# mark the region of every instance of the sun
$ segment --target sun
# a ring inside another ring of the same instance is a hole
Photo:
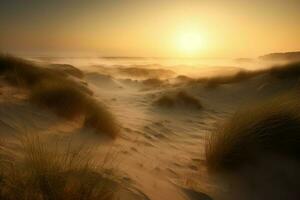
[[[176,41],[177,39],[177,47],[180,53],[186,55],[194,55],[199,53],[199,52],[203,47],[203,38],[202,38],[200,33],[195,31],[191,31],[189,32],[183,32],[179,34],[178,35]]]

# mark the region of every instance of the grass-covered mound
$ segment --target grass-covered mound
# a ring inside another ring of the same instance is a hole
[[[142,82],[145,86],[152,87],[160,87],[166,85],[166,81],[161,80],[156,78],[151,78],[147,79],[142,81]]]
[[[0,58],[0,75],[4,77],[8,82],[14,85],[19,86],[25,87],[29,88],[34,86],[44,79],[53,79],[57,77],[58,78],[57,74],[50,70],[41,68],[26,60],[6,55],[1,55]]]
[[[248,80],[257,75],[261,73],[260,71],[252,71],[242,70],[238,72],[231,75],[221,76],[217,76],[209,78],[203,78],[191,81],[191,83],[198,82],[196,83],[201,83],[205,85],[205,87],[210,88],[214,88],[220,85],[227,84],[231,84]]]
[[[38,85],[33,88],[31,92],[31,101],[42,107],[45,107],[51,110],[60,116],[68,119],[72,119],[84,113],[85,113],[87,104],[89,103],[91,97],[81,91],[77,88],[70,84],[63,84],[50,81],[43,81]]]
[[[83,72],[75,67],[71,65],[67,64],[51,64],[49,67],[62,73],[66,76],[70,75],[78,78],[83,78],[84,76]]]
[[[87,86],[80,82],[66,76],[65,71],[62,74],[60,70],[38,66],[33,63],[22,59],[9,56],[0,56],[0,74],[7,81],[15,86],[26,88],[30,94],[30,100],[37,105],[49,109],[61,117],[68,119],[73,119],[80,116],[85,116],[85,125],[94,129],[98,132],[104,133],[115,138],[118,132],[118,124],[113,116],[106,107],[92,97],[92,93]]]
[[[261,75],[266,75],[267,78],[272,78],[281,79],[279,80],[287,79],[285,80],[291,79],[295,80],[300,78],[300,62],[292,62],[294,63],[289,63],[287,64],[274,66],[270,68],[261,70],[244,70],[246,69],[241,70],[236,73],[229,75],[221,76],[223,75],[206,78],[202,78],[190,80],[187,82],[191,84],[197,83],[202,83],[205,87],[209,88],[213,88],[217,87],[221,85],[239,83]]]
[[[160,107],[167,108],[182,107],[196,109],[201,109],[202,107],[200,100],[184,91],[180,91],[174,94],[164,95],[155,100],[154,105],[156,105]]]
[[[51,64],[49,68],[45,66],[43,67],[38,65],[30,61],[8,55],[0,55],[0,76],[1,76],[12,85],[29,89],[31,89],[36,86],[42,84],[40,83],[46,81],[50,82],[54,82],[64,84],[73,84],[89,93],[88,88],[84,85],[77,81],[68,77],[68,75],[73,76],[75,70],[68,69],[71,68],[61,70],[60,67],[54,68]],[[80,70],[76,69],[76,73],[84,74]]]
[[[54,112],[58,115],[67,119],[73,119],[79,116],[83,115],[85,119],[84,124],[85,127],[94,129],[96,132],[103,133],[110,136],[110,137],[115,138],[119,131],[119,126],[114,116],[109,111],[106,107],[89,95],[85,93],[76,87],[68,84],[63,85],[56,83],[50,82],[44,82],[32,90],[31,99],[34,103],[42,107],[44,107]]]
[[[117,189],[117,184],[113,179],[113,173],[109,172],[88,157],[87,152],[80,150],[71,148],[57,149],[46,142],[41,142],[40,138],[27,138],[22,140],[20,147],[17,152],[10,148],[2,144],[0,150],[0,199],[13,200],[71,200],[75,199],[96,200],[110,200],[114,199]]]
[[[293,52],[277,53],[273,53],[265,55],[259,57],[259,59],[270,61],[299,61],[300,59],[300,51],[295,51],[297,52]]]
[[[291,96],[286,96],[273,101],[251,107],[237,112],[222,126],[218,128],[216,132],[212,134],[207,143],[206,148],[206,157],[208,169],[215,172],[233,172],[244,167],[248,167],[254,164],[265,156],[266,158],[272,155],[282,156],[293,160],[300,161],[300,104]]]
[[[281,79],[299,79],[300,77],[300,62],[294,62],[284,65],[276,66],[270,69],[269,72],[271,76]]]
[[[99,132],[103,132],[109,134],[110,137],[114,138],[118,135],[120,128],[114,116],[110,113],[108,109],[98,102],[94,101],[89,101],[89,104],[87,104],[86,111],[84,126],[88,128],[91,128]]]

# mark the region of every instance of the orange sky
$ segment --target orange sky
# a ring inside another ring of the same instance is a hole
[[[0,50],[11,52],[86,52],[96,53],[101,56],[144,56],[167,57],[251,57],[272,52],[279,52],[300,50],[300,27],[299,23],[300,15],[300,0],[225,0],[221,1],[211,0],[155,0],[151,1],[135,0],[92,0],[88,1],[68,0],[61,1],[57,0],[42,1],[34,0],[23,1],[19,0],[12,0],[0,3],[0,23],[1,27],[0,40]]]

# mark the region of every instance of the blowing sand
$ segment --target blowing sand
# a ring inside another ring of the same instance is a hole
[[[244,70],[236,74],[211,78],[192,78],[175,71],[171,71],[159,65],[152,67],[142,65],[123,68],[117,65],[110,68],[91,65],[91,67],[84,66],[58,65],[55,61],[34,63],[2,55],[0,59],[0,126],[1,140],[8,144],[5,148],[13,158],[15,165],[23,165],[29,162],[23,157],[28,155],[19,139],[25,137],[39,137],[37,148],[45,143],[42,153],[49,152],[64,152],[69,143],[73,148],[90,149],[83,157],[91,159],[101,170],[85,168],[84,179],[95,173],[98,181],[103,183],[103,176],[108,173],[108,183],[103,186],[105,193],[113,194],[104,199],[168,200],[200,200],[217,199],[221,191],[226,191],[222,184],[218,184],[207,171],[212,166],[206,163],[205,145],[207,140],[224,121],[230,120],[236,111],[285,94],[298,89],[299,64],[276,67],[270,70],[252,71]],[[74,188],[84,186],[78,185],[70,186],[68,181],[79,182],[83,180],[73,175],[63,176],[65,191],[59,193],[57,188],[50,189],[58,192],[56,198],[68,199],[61,194],[77,195]],[[82,165],[65,167],[66,163],[49,163],[61,174],[81,171]],[[92,193],[88,199],[96,199],[101,193]],[[28,171],[24,179],[25,183],[32,177]],[[11,188],[1,192],[3,196],[10,192]],[[217,159],[211,163],[222,165]],[[42,190],[42,195],[47,195],[48,190]],[[41,160],[41,166],[47,161]],[[69,153],[66,160],[71,159]],[[98,185],[92,185],[98,190]]]

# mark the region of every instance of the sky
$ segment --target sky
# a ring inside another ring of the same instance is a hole
[[[4,52],[61,53],[95,53],[100,56],[161,57],[253,57],[273,52],[283,52],[300,50],[300,0],[189,0],[0,0],[0,51]]]

